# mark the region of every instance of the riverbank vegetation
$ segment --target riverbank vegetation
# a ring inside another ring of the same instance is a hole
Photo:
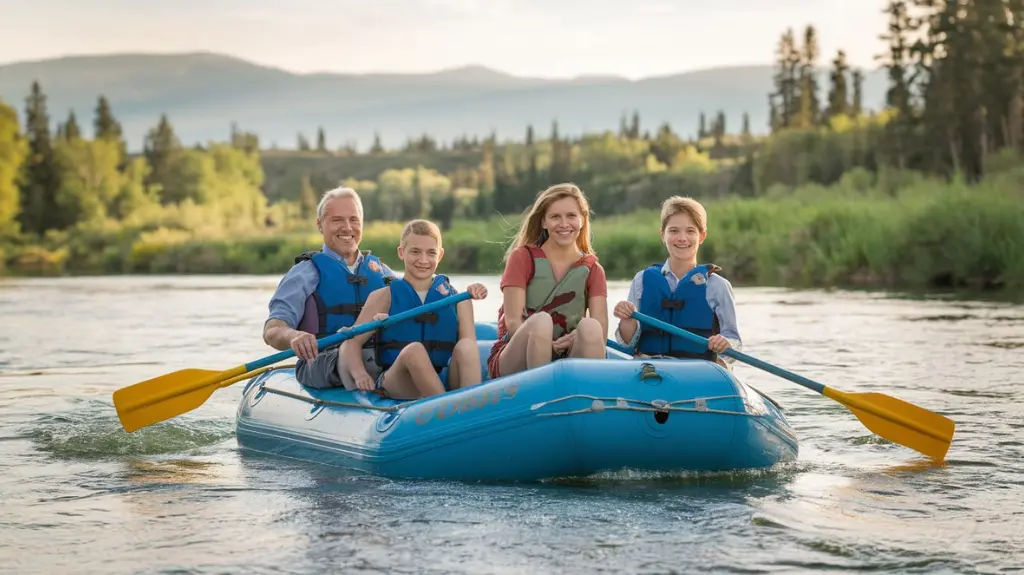
[[[848,69],[843,52],[836,53],[825,81],[816,73],[819,57],[814,28],[780,37],[775,88],[768,98],[772,120],[768,134],[756,134],[744,115],[737,130],[724,113],[694,110],[702,119],[697,135],[677,135],[667,123],[646,127],[637,112],[624,115],[618,132],[563,135],[554,121],[543,135],[528,125],[518,141],[487,133],[440,144],[427,135],[413,138],[401,149],[387,151],[377,142],[327,151],[322,132],[313,146],[300,134],[296,150],[262,150],[257,136],[234,127],[228,141],[189,147],[177,140],[171,119],[163,116],[149,133],[142,153],[128,153],[111,105],[100,95],[88,139],[73,114],[52,129],[42,85],[31,85],[22,126],[13,108],[0,101],[0,274],[282,273],[298,253],[319,247],[313,220],[318,194],[342,183],[362,193],[368,222],[362,246],[392,261],[402,221],[430,216],[446,230],[444,272],[497,273],[514,225],[538,192],[551,183],[574,180],[592,200],[596,249],[611,278],[626,279],[641,265],[663,259],[656,208],[673,193],[697,197],[708,206],[711,232],[702,252],[738,284],[809,286],[849,285],[923,289],[957,287],[1024,291],[1024,81],[1024,6],[996,13],[988,1],[972,0],[956,10],[895,1],[889,3],[888,51],[883,60],[891,81],[885,104],[872,112],[861,102],[861,71]],[[1002,27],[989,26],[991,18],[1003,18]]]

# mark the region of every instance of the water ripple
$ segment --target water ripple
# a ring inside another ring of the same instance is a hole
[[[121,430],[109,398],[114,389],[183,367],[224,369],[268,354],[259,334],[276,277],[193,277],[53,278],[0,282],[6,324],[20,336],[0,335],[0,497],[3,501],[0,565],[14,572],[137,573],[319,573],[324,571],[398,573],[762,573],[823,571],[1001,573],[1020,568],[1024,545],[1024,413],[1020,325],[1024,320],[1024,306],[870,293],[737,288],[736,295],[749,354],[847,392],[883,392],[953,417],[959,427],[947,460],[938,465],[868,432],[849,410],[832,400],[741,363],[736,375],[781,401],[801,441],[799,461],[754,473],[647,473],[628,470],[521,485],[397,481],[239,451],[232,437],[239,388],[222,389],[195,412],[128,434]],[[59,326],[40,322],[52,297],[63,302]],[[478,317],[494,317],[500,297],[474,303]],[[623,299],[627,284],[613,284],[611,300]],[[495,277],[477,279],[498,294]],[[171,310],[154,323],[151,309]]]

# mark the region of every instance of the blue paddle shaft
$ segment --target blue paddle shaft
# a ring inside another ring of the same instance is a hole
[[[383,320],[372,321],[352,328],[346,328],[322,339],[317,340],[318,350],[323,348],[365,333],[374,331],[384,326],[394,324],[449,305],[454,305],[473,296],[467,291],[391,316]],[[278,362],[296,355],[294,349],[288,349],[252,362],[245,364],[245,372],[258,369]]]
[[[722,355],[726,355],[785,379],[787,379],[819,393],[824,394],[825,386],[812,380],[752,357],[729,347]],[[638,312],[632,312],[631,317],[636,320],[647,325],[706,347],[708,346],[708,340],[698,335]]]

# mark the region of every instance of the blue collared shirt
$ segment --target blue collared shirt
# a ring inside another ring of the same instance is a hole
[[[319,282],[319,274],[314,264],[309,260],[304,260],[293,266],[285,275],[280,282],[269,303],[269,314],[267,320],[276,319],[281,320],[291,328],[296,330],[304,313],[306,299],[317,289]],[[353,273],[362,262],[364,258],[364,253],[360,252],[354,264],[349,266],[344,258],[329,248],[324,244],[321,248],[323,253],[345,265]],[[382,272],[385,277],[397,277],[395,273],[382,261]]]
[[[727,339],[732,347],[738,351],[742,350],[742,340],[739,332],[734,299],[731,283],[726,279],[718,274],[710,274],[707,280],[706,298],[709,305],[719,319],[720,334]],[[642,277],[645,270],[641,270],[633,278],[627,298],[639,310],[643,287],[643,281]],[[623,340],[620,332],[617,328],[615,334],[618,342],[630,348],[635,348],[638,343],[643,326],[638,322],[637,328],[631,340],[627,342]],[[679,279],[670,268],[667,259],[661,270],[666,279],[670,289],[675,291]],[[727,356],[722,356],[725,361],[732,363],[734,359]]]

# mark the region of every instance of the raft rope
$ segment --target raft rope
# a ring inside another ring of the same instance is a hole
[[[537,410],[551,404],[572,399],[589,399],[593,401],[590,407],[569,411],[538,414],[545,416],[555,416],[572,415],[591,412],[601,412],[607,410],[617,410],[667,413],[671,411],[691,412],[754,416],[755,414],[744,411],[722,410],[707,407],[707,401],[737,398],[743,400],[741,395],[728,395],[698,398],[668,402],[660,399],[651,401],[633,400],[620,397],[599,397],[582,394],[576,394],[531,405],[531,410]],[[678,407],[678,405],[694,403],[694,407]],[[640,407],[629,405],[631,403],[643,405],[648,407]],[[615,402],[610,405],[605,402]]]
[[[388,412],[395,411],[403,405],[382,406],[367,404],[329,400],[311,397],[282,390],[268,387],[264,383],[260,383],[260,390],[269,393],[300,400],[318,406],[334,406],[376,410]]]
[[[575,394],[531,405],[531,411],[535,411],[548,405],[573,399],[589,399],[593,402],[590,407],[569,411],[537,414],[543,416],[562,416],[609,410],[617,410],[666,413],[672,411],[710,413],[751,416],[756,415],[745,411],[722,410],[707,407],[707,401],[723,399],[742,398],[738,395],[717,396],[669,402],[662,400],[646,401],[622,398],[602,397],[580,394]],[[260,389],[265,392],[295,399],[318,406],[332,406],[376,410],[386,412],[396,411],[405,405],[382,406],[322,399],[307,396],[269,387],[261,382]],[[679,407],[679,405],[693,403],[695,407]],[[640,407],[629,405],[631,403],[648,407]],[[610,405],[604,402],[615,402]]]

